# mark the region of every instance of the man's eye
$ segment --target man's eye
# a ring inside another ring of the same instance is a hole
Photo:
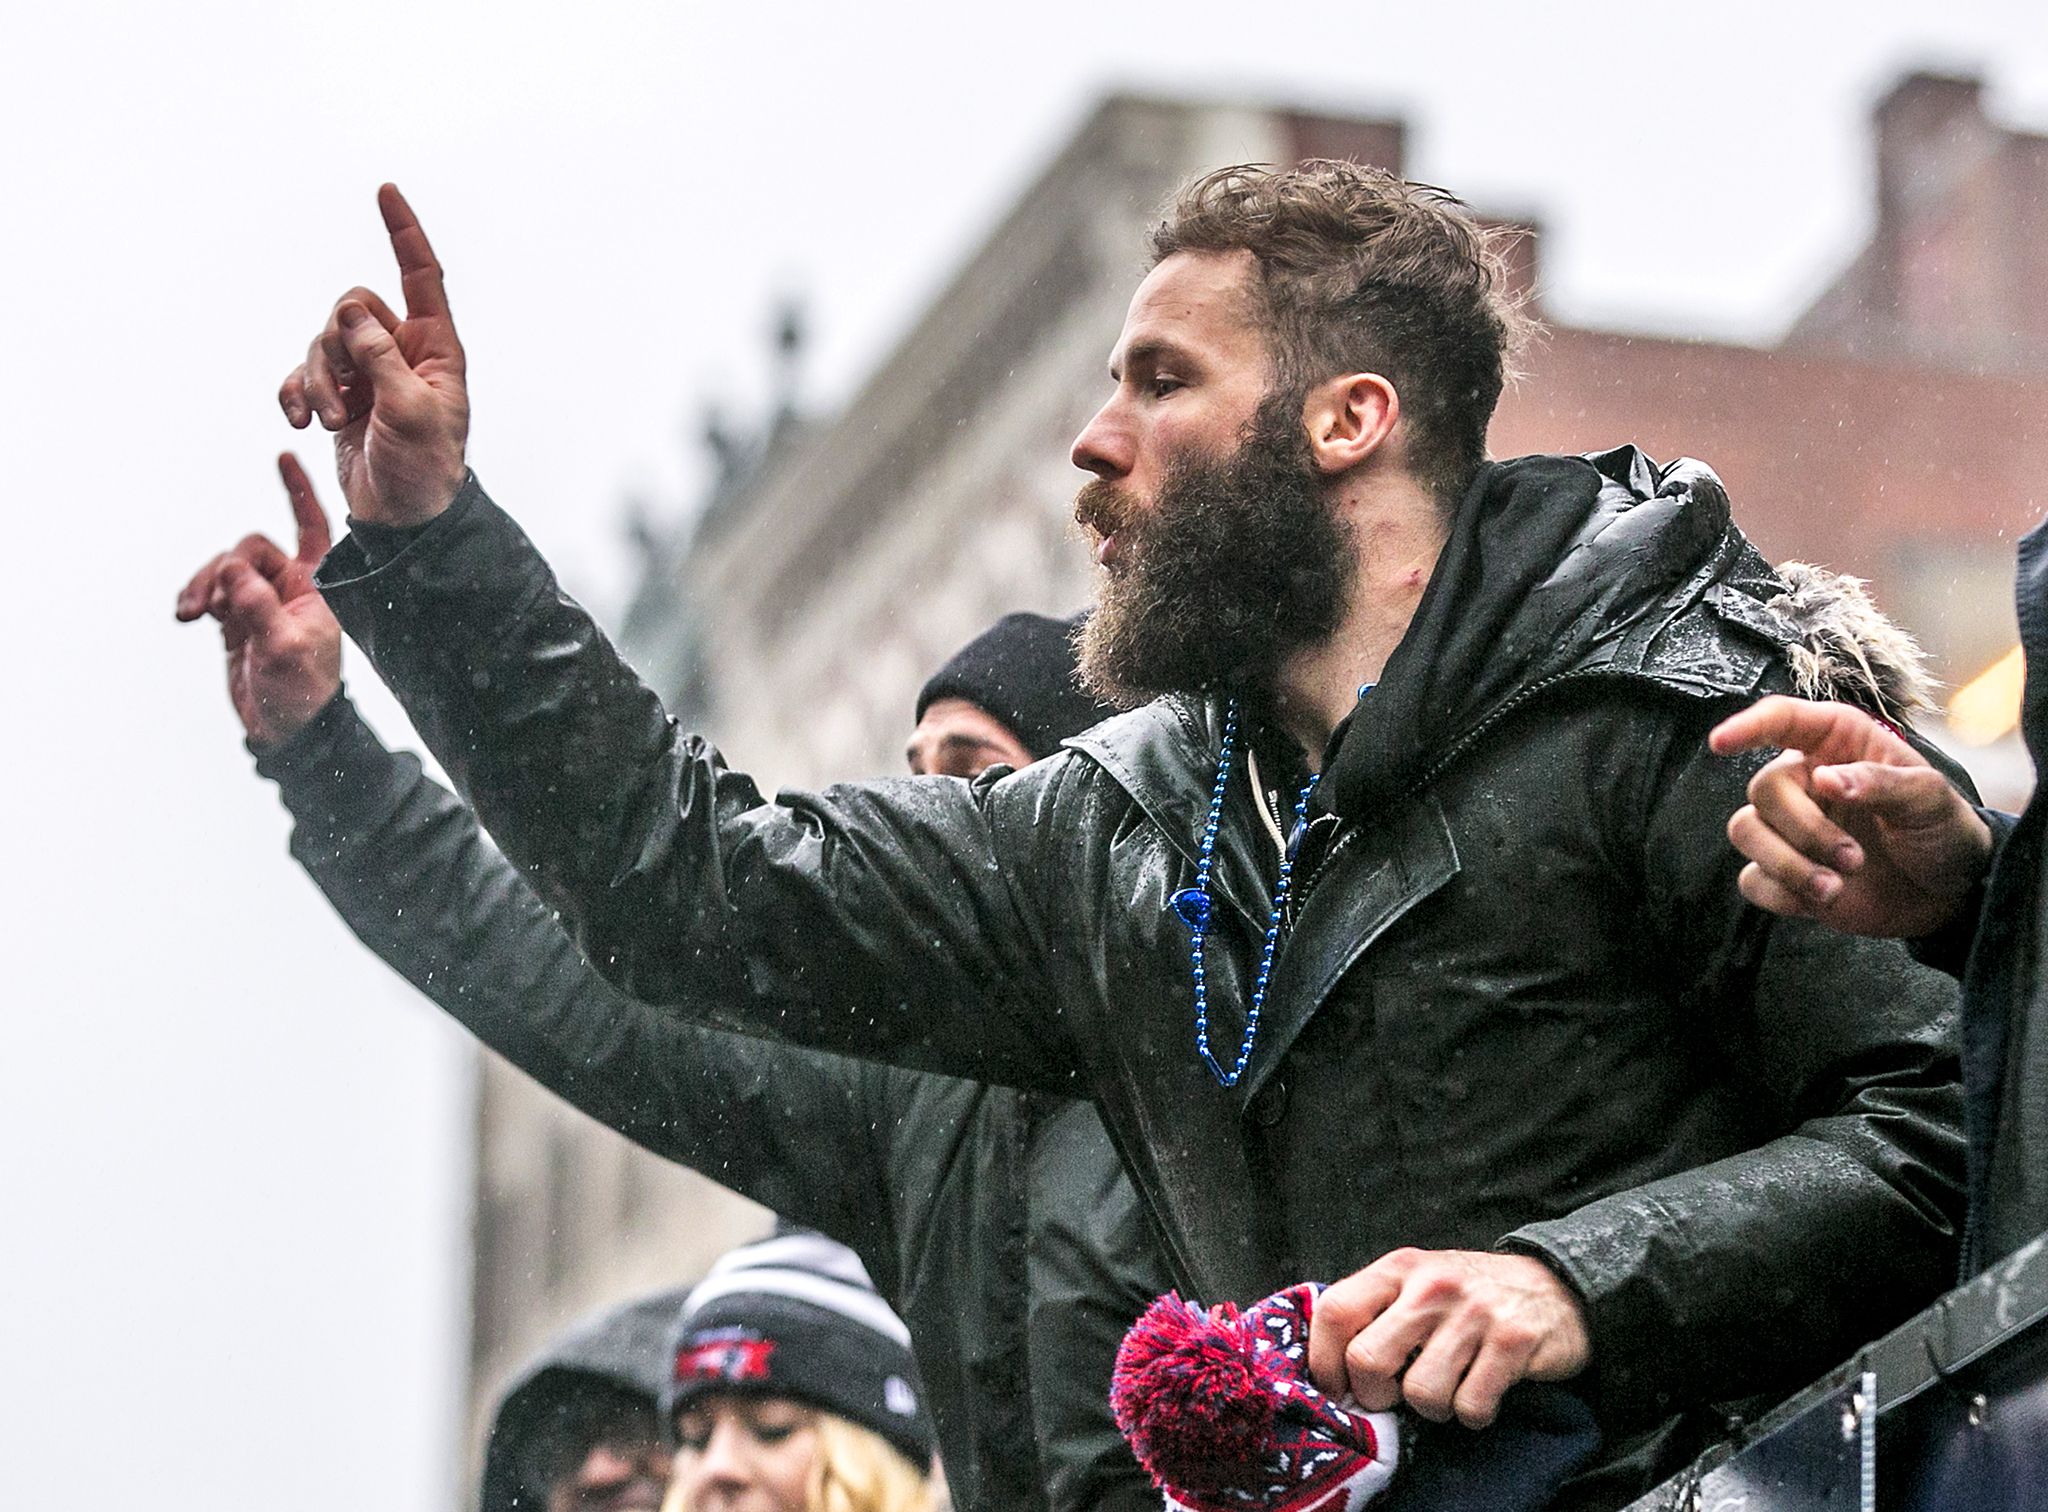
[[[1161,375],[1153,378],[1150,386],[1154,397],[1164,397],[1184,387],[1183,381],[1171,376]]]

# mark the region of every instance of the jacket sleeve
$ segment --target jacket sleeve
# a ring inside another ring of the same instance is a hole
[[[1986,896],[1986,882],[2017,822],[2016,816],[1979,806],[1977,812],[1990,831],[1992,843],[1991,857],[1984,876],[1965,900],[1950,923],[1934,933],[1907,943],[1916,960],[1939,969],[1961,981],[1980,928]]]
[[[1758,763],[1712,757],[1703,739],[1718,705],[1702,718],[1669,721],[1661,742],[1646,740],[1645,795],[1623,824],[1632,831],[1648,948],[1682,986],[1682,1022],[1702,1024],[1703,1074],[1728,1090],[1731,1121],[1747,1121],[1755,1145],[1515,1231],[1504,1244],[1544,1256],[1577,1289],[1587,1309],[1601,1411],[1612,1422],[1643,1422],[1681,1404],[1791,1389],[1834,1365],[1938,1294],[1953,1279],[1961,1224],[1963,1163],[1955,981],[1913,961],[1900,942],[1844,936],[1807,921],[1777,919],[1743,902],[1735,885],[1741,862],[1723,829]]]
[[[258,771],[274,780],[294,821],[291,852],[362,943],[477,1038],[573,1106],[657,1155],[681,1163],[779,1212],[859,1246],[890,1209],[878,1182],[885,1165],[872,1146],[877,1126],[869,1077],[859,1063],[703,1028],[619,994],[583,961],[558,921],[482,836],[473,818],[454,796],[427,777],[416,758],[386,749],[344,695],[338,695],[305,730],[258,760]]]
[[[379,565],[346,537],[319,569],[322,592],[504,852],[570,924],[588,959],[625,992],[655,1004],[695,998],[720,1026],[992,1082],[1063,1089],[1074,1057],[1057,1017],[1044,1012],[1042,930],[1011,885],[1032,863],[1060,762],[1041,763],[1001,784],[925,778],[839,787],[769,800],[702,742],[679,731],[582,609],[566,597],[524,533],[483,494],[472,475],[450,509]]]

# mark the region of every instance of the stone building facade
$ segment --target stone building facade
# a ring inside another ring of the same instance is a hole
[[[659,549],[621,634],[629,654],[736,763],[772,788],[899,771],[917,686],[965,638],[1010,609],[1070,612],[1088,598],[1088,565],[1072,534],[1070,441],[1106,393],[1104,362],[1143,264],[1144,235],[1161,200],[1189,174],[1222,163],[1342,155],[1401,169],[1402,124],[1253,107],[1117,97],[1087,122],[839,415],[782,429],[755,468],[724,483],[691,540]],[[1873,242],[1775,350],[1552,325],[1495,420],[1494,454],[1593,449],[1633,439],[1656,456],[1700,455],[1723,472],[1743,523],[1768,551],[1858,572],[1924,637],[1941,677],[1964,678],[2012,643],[2011,543],[2042,511],[2037,480],[2048,476],[2048,252],[2048,143],[1990,123],[1974,81],[1912,76],[1877,108],[1880,212]],[[719,1248],[762,1229],[768,1218],[690,1174],[663,1167],[560,1107],[496,1063],[486,1066],[480,1097],[472,1406],[480,1415],[493,1383],[566,1317],[632,1290],[695,1275]],[[1981,759],[2009,802],[2026,789],[2010,750]],[[1540,235],[1531,229],[1518,264],[1540,311]]]

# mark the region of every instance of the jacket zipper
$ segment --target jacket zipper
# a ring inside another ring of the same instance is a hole
[[[1531,700],[1565,682],[1599,676],[1634,676],[1629,670],[1607,667],[1569,669],[1527,685],[1461,736],[1403,791],[1403,799],[1414,797],[1502,721],[1523,707]],[[1297,898],[1304,903],[1335,859],[1362,829],[1356,822],[1351,822],[1334,838],[1320,861],[1298,892]]]
[[[1571,669],[1540,680],[1525,687],[1470,729],[1441,754],[1403,793],[1404,798],[1416,795],[1501,721],[1524,706],[1534,697],[1568,681],[1601,676],[1628,677],[1638,675],[1626,669],[1607,667]]]

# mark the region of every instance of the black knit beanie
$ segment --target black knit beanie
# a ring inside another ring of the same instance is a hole
[[[917,719],[938,699],[956,697],[974,705],[1004,724],[1037,760],[1054,753],[1062,742],[1119,711],[1096,701],[1079,687],[1073,638],[1084,616],[1062,619],[1021,612],[1007,615],[962,647],[923,687],[916,706]]]
[[[860,1260],[847,1247],[816,1233],[793,1231],[727,1253],[686,1300],[677,1326],[670,1384],[662,1407],[665,1432],[673,1432],[677,1414],[710,1393],[788,1397],[870,1429],[902,1453],[922,1473],[928,1473],[936,1440],[905,1324],[876,1291]]]

